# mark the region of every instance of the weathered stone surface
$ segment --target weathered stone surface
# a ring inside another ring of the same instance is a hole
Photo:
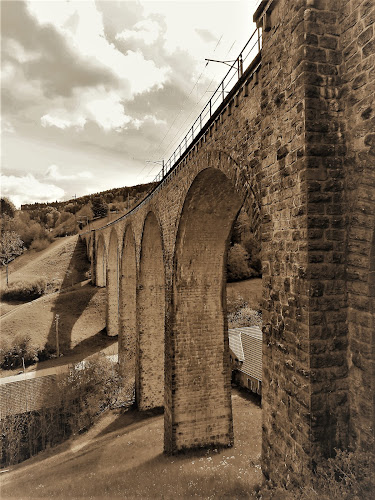
[[[264,332],[262,396],[263,406],[263,472],[276,481],[289,475],[298,481],[314,459],[330,454],[336,446],[373,447],[374,343],[375,238],[374,233],[375,178],[373,133],[374,85],[374,3],[355,0],[332,2],[321,0],[281,0],[268,2],[268,11],[259,14],[258,24],[265,26],[260,64],[247,71],[236,88],[170,174],[137,208],[115,223],[94,232],[90,240],[93,272],[97,285],[105,286],[108,273],[109,302],[115,297],[110,276],[114,259],[110,256],[116,236],[120,260],[120,358],[124,356],[124,371],[128,363],[131,380],[136,372],[139,407],[159,405],[164,391],[165,424],[165,451],[214,445],[231,445],[233,438],[230,399],[230,383],[225,294],[225,257],[232,224],[243,202],[256,232],[262,239]],[[165,351],[164,390],[160,385],[163,342]],[[137,276],[137,342],[135,324],[135,276]],[[150,217],[155,222],[146,232]]]

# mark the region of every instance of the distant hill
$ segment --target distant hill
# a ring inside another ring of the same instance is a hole
[[[114,188],[107,190],[64,201],[58,201],[45,203],[21,204],[21,210],[28,211],[36,210],[48,207],[53,207],[60,211],[68,205],[74,203],[77,207],[77,211],[88,203],[93,201],[94,198],[101,197],[105,203],[109,204],[112,203],[121,203],[134,202],[151,190],[157,183],[149,183],[133,186],[127,186],[118,188]]]

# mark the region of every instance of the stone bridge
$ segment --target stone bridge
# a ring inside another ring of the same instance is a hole
[[[233,444],[233,434],[226,310],[226,257],[232,226],[240,209],[244,206],[262,243],[263,325],[263,369],[262,392],[263,424],[262,464],[265,475],[274,479],[298,478],[321,457],[331,455],[335,447],[374,449],[374,317],[375,273],[374,216],[375,187],[375,73],[374,2],[370,0],[269,0],[261,2],[253,18],[263,30],[262,49],[187,151],[148,196],[128,214],[98,230],[83,234],[92,263],[92,278],[97,286],[107,286],[107,334],[118,335],[120,364],[128,385],[135,384],[137,404],[140,410],[164,406],[165,424],[165,451],[171,453],[186,449]]]

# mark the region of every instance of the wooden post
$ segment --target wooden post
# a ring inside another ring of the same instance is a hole
[[[56,349],[57,357],[61,356],[60,355],[59,348],[59,333],[58,329],[59,319],[59,314],[56,314],[55,319],[56,317]]]

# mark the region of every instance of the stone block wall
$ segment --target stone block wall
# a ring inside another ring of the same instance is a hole
[[[341,106],[343,117],[343,132],[346,147],[344,161],[346,243],[346,269],[348,312],[348,334],[349,346],[348,353],[349,375],[350,431],[350,445],[355,448],[374,449],[375,389],[374,347],[375,343],[375,299],[374,280],[375,258],[375,93],[375,3],[371,0],[344,0],[340,5],[339,12],[341,61],[340,72],[342,81],[341,98]]]
[[[263,349],[263,472],[274,480],[297,480],[323,456],[332,454],[335,446],[371,446],[373,433],[374,369],[374,150],[374,54],[374,2],[362,0],[270,0],[261,2],[255,18],[263,30],[263,55],[259,55],[174,169],[142,204],[118,221],[95,232],[96,275],[99,286],[106,282],[100,274],[113,228],[116,232],[120,256],[135,255],[136,267],[127,273],[137,276],[137,341],[164,320],[165,377],[164,381],[165,449],[172,452],[184,448],[231,443],[231,412],[229,398],[225,292],[225,254],[231,225],[242,202],[252,221],[254,230],[262,237],[264,342]],[[144,238],[145,221],[151,211],[155,217],[160,240],[154,253]],[[164,284],[153,280],[153,256],[163,265]],[[134,254],[122,246],[125,228],[134,234]],[[139,343],[136,365],[140,382],[142,350]],[[213,391],[212,376],[206,374],[212,364],[219,390]],[[119,305],[121,326],[124,322],[124,294]],[[159,348],[164,338],[158,336]]]

